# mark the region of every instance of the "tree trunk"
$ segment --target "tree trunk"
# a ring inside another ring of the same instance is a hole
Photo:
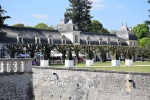
[[[133,54],[133,62],[135,62],[135,54]]]
[[[32,51],[30,55],[32,59],[33,57],[34,59],[34,52]]]
[[[49,62],[50,65],[51,63],[51,58],[50,60],[51,54],[51,49],[47,54]]]
[[[12,52],[10,52],[10,58],[14,58],[14,53]]]
[[[144,55],[141,55],[141,61],[144,62]]]
[[[80,61],[79,57],[79,53],[76,53],[76,59],[78,63],[80,62],[79,59]]]
[[[106,53],[102,53],[102,62],[106,62]]]
[[[64,65],[66,57],[65,54],[66,56],[66,51],[64,51],[62,55],[63,63]]]
[[[126,55],[127,54],[123,53],[124,58],[123,61],[125,62]]]

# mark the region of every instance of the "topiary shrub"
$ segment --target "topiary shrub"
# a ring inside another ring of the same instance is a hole
[[[44,60],[48,60],[47,53],[46,55],[47,47],[45,46],[43,54],[43,58]]]
[[[127,49],[126,56],[125,58],[128,59],[132,59],[132,56],[130,52],[129,53],[129,49],[128,51]]]
[[[67,55],[66,60],[73,60],[72,53],[72,51],[70,47]]]
[[[87,60],[92,60],[93,58],[93,53],[89,48],[87,52],[88,53],[87,56]]]
[[[117,51],[116,50],[113,54],[113,60],[119,60],[119,56]]]

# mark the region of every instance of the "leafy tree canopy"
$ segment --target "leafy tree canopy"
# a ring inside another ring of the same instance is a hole
[[[69,14],[70,19],[72,19],[74,23],[78,26],[78,30],[83,31],[90,31],[91,29],[91,20],[92,16],[90,14],[90,9],[92,8],[91,3],[92,5],[92,2],[88,0],[69,0],[70,4],[70,8],[69,8],[66,10],[70,13]]]
[[[103,26],[98,20],[92,20],[91,27],[91,32],[100,33],[109,34],[110,32],[105,28]]]
[[[34,26],[34,28],[43,29],[54,30],[53,28],[48,26],[47,24],[43,23],[38,23],[38,24]]]
[[[135,33],[139,40],[140,39],[144,37],[147,37],[149,30],[149,28],[147,24],[138,24],[137,26],[133,27],[132,31]]]
[[[150,20],[146,20],[145,23],[149,25],[150,25]],[[150,0],[148,0],[148,3],[150,3]],[[148,10],[149,11],[150,13],[150,10]],[[149,16],[150,18],[150,15]]]
[[[102,33],[106,34],[110,34],[110,32],[105,28],[103,28],[102,31]]]
[[[150,38],[146,37],[145,37],[141,39],[140,38],[139,45],[142,46],[148,46],[150,43]]]
[[[24,24],[20,23],[19,24],[15,24],[11,26],[20,27],[25,27]]]
[[[4,25],[4,21],[9,18],[12,18],[9,16],[3,16],[4,13],[6,13],[6,11],[2,9],[1,4],[0,7],[0,25]]]
[[[92,26],[91,31],[97,33],[101,33],[102,28],[103,30],[103,26],[99,21],[95,20],[92,20],[91,26],[91,28]]]

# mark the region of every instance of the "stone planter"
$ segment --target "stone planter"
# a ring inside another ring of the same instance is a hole
[[[86,66],[92,66],[94,64],[93,60],[86,60]]]
[[[65,60],[65,67],[69,68],[70,67],[74,67],[74,61],[72,60]]]
[[[133,64],[133,59],[125,59],[125,66],[132,66]]]
[[[112,60],[111,63],[112,66],[118,66],[119,68],[120,64],[120,60]]]
[[[40,60],[40,66],[46,67],[49,66],[49,60]]]

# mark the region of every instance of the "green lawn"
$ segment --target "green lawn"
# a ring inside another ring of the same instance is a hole
[[[145,72],[150,73],[150,62],[135,62],[134,61],[133,66],[125,66],[125,63],[123,62],[122,61],[120,67],[113,67],[111,66],[111,62],[104,62],[106,63],[102,62],[94,62],[94,65],[92,66],[86,66],[85,63],[76,64],[77,68],[89,69],[94,70],[107,70],[120,71],[135,72]],[[53,64],[49,66],[56,67],[61,67],[61,68],[65,66],[62,64]]]
[[[124,71],[131,72],[145,72],[150,73],[150,66],[133,66],[129,67],[79,67],[81,68],[85,68],[93,70],[105,70],[118,71],[122,71],[126,72]]]
[[[111,66],[111,62],[94,62],[94,65],[92,66],[99,66],[97,67],[104,66]],[[149,65],[150,67],[150,62],[135,62],[133,63],[134,67],[136,65]],[[79,63],[81,64],[77,64],[77,66],[82,67],[80,66],[85,66],[85,63]],[[120,66],[122,67],[125,66],[125,63],[123,62],[122,61]]]

